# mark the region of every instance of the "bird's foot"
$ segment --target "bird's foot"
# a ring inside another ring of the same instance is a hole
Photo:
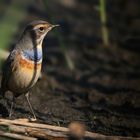
[[[31,122],[33,122],[37,121],[37,118],[36,117],[34,118],[29,118],[30,123]]]

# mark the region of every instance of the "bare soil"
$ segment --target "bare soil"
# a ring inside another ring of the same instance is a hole
[[[78,6],[73,7],[73,8],[62,5],[53,0],[51,4],[48,5],[49,12],[57,22],[61,24],[61,28],[49,34],[49,35],[44,41],[43,47],[44,55],[42,77],[38,82],[31,92],[30,98],[38,119],[38,121],[54,125],[66,126],[73,121],[79,121],[85,124],[88,130],[109,135],[119,135],[140,137],[140,51],[137,44],[133,38],[127,39],[127,35],[124,37],[126,41],[122,41],[122,35],[120,38],[121,41],[119,43],[119,36],[117,39],[117,43],[113,43],[108,47],[103,47],[101,40],[99,27],[94,27],[98,22],[98,14],[92,11],[94,4],[92,1],[88,2],[83,1],[78,3]],[[24,96],[20,96],[17,100],[13,118],[30,117],[31,115]],[[38,17],[45,17],[48,13],[43,16],[39,9],[35,6],[29,6],[29,13],[30,11],[33,19],[36,13],[38,13]],[[0,101],[1,117],[8,117],[8,110],[4,105],[4,101]],[[74,70],[70,70],[67,64],[64,53],[65,51],[70,57],[74,65]],[[114,30],[110,28],[112,34]],[[63,36],[60,40],[58,36]],[[64,48],[60,47],[64,44]],[[32,17],[28,16],[27,19]]]

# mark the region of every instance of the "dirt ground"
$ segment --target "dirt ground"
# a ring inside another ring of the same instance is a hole
[[[40,122],[62,126],[68,126],[69,123],[73,121],[79,121],[85,124],[88,130],[109,135],[114,135],[133,136],[140,137],[140,60],[140,51],[136,44],[133,43],[133,38],[122,43],[118,42],[105,48],[101,43],[99,28],[94,27],[97,17],[97,13],[91,12],[92,8],[92,3],[87,3],[83,1],[76,7],[71,8],[57,3],[53,0],[51,4],[48,7],[52,16],[62,25],[62,28],[55,32],[50,33],[48,37],[44,41],[43,49],[44,51],[44,55],[42,77],[33,89],[32,89],[30,98],[35,110],[37,116]],[[13,118],[27,117],[31,116],[24,96],[20,96],[17,100]],[[74,65],[74,70],[69,69],[64,56],[64,51],[69,55]],[[3,100],[0,103],[1,117],[8,117],[8,110],[5,108]],[[31,6],[28,10],[32,9],[33,13],[37,6]],[[63,40],[63,44],[65,48],[61,47],[61,40]],[[37,10],[38,16],[40,15],[39,9]],[[58,35],[64,38],[59,39]],[[94,20],[90,18],[94,16]],[[56,13],[63,13],[59,15]],[[56,35],[58,31],[60,33]],[[34,18],[34,13],[32,18]]]

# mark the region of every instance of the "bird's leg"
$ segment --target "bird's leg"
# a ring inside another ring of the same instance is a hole
[[[9,118],[11,118],[13,110],[13,109],[15,102],[15,97],[13,96],[10,109],[9,114]]]
[[[33,115],[35,120],[36,120],[36,116],[34,112],[31,104],[29,98],[29,93],[28,91],[25,95],[26,98],[31,112]]]

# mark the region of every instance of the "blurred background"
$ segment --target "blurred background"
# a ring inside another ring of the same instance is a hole
[[[139,0],[57,0],[0,0],[0,70],[9,52],[14,46],[19,37],[22,33],[26,25],[31,21],[39,19],[47,21],[54,24],[60,24],[60,27],[51,31],[44,40],[43,45],[43,50],[44,56],[43,63],[42,76],[36,85],[32,90],[30,98],[40,122],[48,123],[53,125],[66,126],[73,121],[78,121],[84,123],[88,130],[109,135],[140,136],[140,45],[139,47],[140,37],[140,15]],[[23,95],[17,99],[14,118],[28,117],[31,115]],[[3,102],[0,101],[0,117],[8,117],[8,111]]]

